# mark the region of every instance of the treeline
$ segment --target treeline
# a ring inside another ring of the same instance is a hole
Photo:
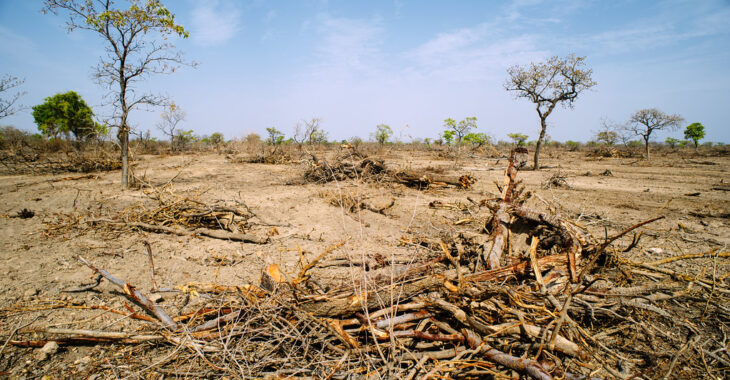
[[[416,138],[407,136],[410,141],[405,142],[398,138],[394,139],[394,131],[388,124],[382,123],[375,126],[368,139],[357,136],[337,141],[330,140],[328,132],[322,127],[322,119],[316,118],[301,121],[295,125],[290,136],[273,126],[267,128],[265,137],[253,133],[241,139],[227,140],[222,133],[216,132],[209,135],[198,135],[191,129],[185,129],[186,112],[178,105],[172,102],[165,107],[156,126],[166,138],[162,139],[153,136],[150,130],[135,133],[131,131],[130,145],[140,153],[157,154],[168,152],[175,152],[221,150],[230,143],[244,143],[250,146],[259,145],[348,144],[357,145],[369,142],[380,145],[400,145],[429,149],[440,148],[461,150],[470,148],[476,150],[487,145],[500,147],[509,146],[537,147],[540,141],[545,147],[562,148],[572,151],[602,147],[621,147],[630,151],[643,148],[648,157],[649,146],[676,150],[691,146],[696,150],[700,147],[723,147],[724,143],[700,142],[705,136],[704,126],[699,123],[689,124],[684,131],[684,139],[669,137],[661,144],[649,140],[651,132],[669,126],[676,130],[682,119],[676,115],[666,115],[655,109],[640,110],[632,116],[630,121],[622,125],[603,120],[601,129],[586,143],[570,140],[563,142],[553,140],[546,134],[534,140],[519,132],[507,133],[508,140],[497,140],[489,134],[479,131],[476,117],[467,117],[459,121],[448,117],[442,123],[443,130],[433,138]],[[7,149],[26,147],[38,151],[82,150],[88,146],[108,146],[112,148],[117,144],[110,134],[111,129],[107,124],[96,121],[93,111],[78,93],[71,91],[47,97],[42,104],[32,107],[32,114],[39,133],[28,133],[12,127],[0,127],[0,148]],[[644,118],[666,121],[662,126],[645,125]]]

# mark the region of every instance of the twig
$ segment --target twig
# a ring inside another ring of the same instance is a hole
[[[685,343],[675,354],[670,362],[668,370],[662,378],[665,380],[669,378],[673,369],[677,362],[680,356],[688,347],[696,342],[700,337],[699,335],[695,335]]]
[[[144,244],[147,251],[147,255],[150,263],[151,269],[151,275],[152,291],[156,291],[158,288],[155,279],[155,269],[151,247],[149,242],[145,240],[143,243]]]
[[[84,292],[92,289],[96,287],[100,284],[103,277],[101,274],[97,274],[94,279],[94,282],[90,284],[80,286],[80,287],[68,289],[66,290],[62,290],[62,292],[69,293]]]

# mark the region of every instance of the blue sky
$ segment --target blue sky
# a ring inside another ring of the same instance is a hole
[[[730,142],[730,122],[726,111],[730,104],[730,3],[726,1],[541,1],[537,0],[495,1],[343,1],[329,0],[274,1],[179,0],[164,2],[190,32],[190,38],[173,40],[189,60],[199,62],[198,68],[184,68],[173,74],[155,77],[144,84],[145,89],[168,95],[188,113],[184,126],[200,135],[221,132],[231,139],[274,126],[289,136],[298,120],[320,117],[331,139],[368,138],[378,123],[389,124],[401,140],[437,136],[445,118],[478,117],[478,129],[501,140],[514,131],[536,138],[540,124],[532,104],[503,90],[507,67],[572,53],[586,57],[598,86],[580,96],[573,110],[560,108],[550,116],[548,134],[557,140],[589,140],[599,128],[601,117],[625,122],[636,109],[655,107],[705,125],[709,141]],[[41,14],[42,1],[0,0],[0,72],[25,78],[23,105],[38,105],[47,96],[71,90],[79,92],[99,115],[109,111],[100,106],[105,91],[93,82],[90,71],[104,51],[99,36],[85,31],[66,32],[64,17]],[[156,134],[160,111],[136,111],[132,116],[133,127]],[[29,111],[0,120],[0,125],[13,125],[24,130],[36,130]],[[661,142],[667,136],[682,137],[680,131],[656,136]]]

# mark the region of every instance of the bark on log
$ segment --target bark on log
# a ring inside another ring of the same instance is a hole
[[[407,171],[393,172],[391,175],[394,179],[396,181],[410,187],[425,188],[432,184],[444,184],[464,189],[468,189],[476,180],[469,174],[458,176],[454,176],[440,175],[409,170]]]

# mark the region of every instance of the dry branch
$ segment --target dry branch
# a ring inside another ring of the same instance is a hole
[[[100,274],[109,281],[122,289],[127,297],[144,308],[158,318],[166,327],[174,329],[178,326],[167,313],[141,293],[134,286],[119,279],[112,275],[102,268],[98,268],[79,255],[78,260],[98,274]]]

